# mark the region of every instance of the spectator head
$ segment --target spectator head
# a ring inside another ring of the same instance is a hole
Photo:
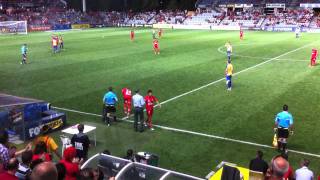
[[[1,131],[0,134],[0,144],[6,145],[8,142],[8,135],[7,131]]]
[[[138,89],[136,89],[135,92],[137,94],[141,91]]]
[[[24,151],[21,156],[22,163],[29,166],[31,164],[32,160],[32,158],[33,154],[31,150],[27,151]]]
[[[70,147],[69,147],[64,150],[63,157],[66,161],[71,162],[72,162],[72,161],[76,156],[76,149],[72,146]]]
[[[310,163],[311,162],[307,159],[302,159],[301,163],[300,164],[302,168],[303,166],[308,167]]]
[[[271,160],[271,176],[277,179],[282,179],[282,178],[286,172],[287,172],[289,168],[289,164],[287,160],[285,159],[280,155],[276,156]]]
[[[79,124],[78,127],[77,127],[79,132],[82,133],[84,130],[84,125],[83,124]]]
[[[33,160],[30,165],[30,169],[32,170],[38,165],[44,162],[40,157],[39,159]]]
[[[58,174],[58,180],[64,180],[66,175],[66,169],[64,165],[65,164],[59,163],[58,164],[57,162],[56,167]]]
[[[49,162],[44,162],[39,164],[32,170],[31,177],[30,179],[35,180],[57,180],[58,178],[58,173],[56,167],[53,163]]]
[[[18,170],[19,165],[19,161],[15,158],[11,158],[8,163],[6,167],[8,171],[15,172],[16,172],[17,168]]]
[[[47,151],[47,147],[45,142],[41,141],[39,141],[36,145],[34,150],[34,154],[38,154],[36,155],[40,154],[48,152]]]
[[[263,157],[263,152],[260,150],[258,150],[257,153],[257,157],[260,159],[264,158]]]
[[[50,129],[51,128],[47,125],[44,125],[41,129],[41,134],[44,135],[48,134],[48,133]]]
[[[77,178],[77,180],[90,180],[94,179],[94,174],[92,169],[90,168],[87,168],[80,170],[79,174]]]
[[[147,93],[150,97],[152,94],[152,90],[150,88],[147,92]]]
[[[283,111],[288,111],[288,105],[284,104],[286,105],[283,105]]]
[[[106,150],[103,151],[102,154],[111,155],[110,151],[106,149]]]
[[[113,91],[113,87],[112,89],[111,85],[108,89],[108,91]]]

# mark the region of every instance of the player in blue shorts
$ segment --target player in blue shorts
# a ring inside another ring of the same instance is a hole
[[[230,91],[231,91],[232,87],[232,79],[233,69],[233,65],[232,65],[230,60],[228,60],[227,66],[225,71],[226,75],[226,80],[227,90]]]
[[[228,42],[225,44],[226,50],[227,48],[227,53],[228,61],[231,61],[232,50],[232,46],[230,42]]]

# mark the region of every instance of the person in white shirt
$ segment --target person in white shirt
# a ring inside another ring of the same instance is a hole
[[[136,90],[135,93],[136,93],[132,98],[134,109],[134,128],[137,133],[138,129],[138,125],[140,126],[139,131],[142,132],[144,131],[144,123],[143,125],[144,119],[144,111],[143,113],[145,102],[143,96],[142,97],[139,93],[139,90]]]
[[[295,172],[296,180],[312,180],[314,179],[314,175],[312,171],[308,169],[308,167],[310,163],[310,161],[306,159],[303,159],[300,164],[301,168],[296,170]]]

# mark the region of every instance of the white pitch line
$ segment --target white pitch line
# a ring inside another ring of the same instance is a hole
[[[232,75],[235,76],[239,75],[239,74],[250,70],[263,65],[284,56],[302,49],[309,46],[314,43],[310,43],[310,44],[305,45],[301,47],[295,49],[287,52],[276,57],[272,58],[269,59],[265,61],[250,67],[237,72]],[[174,100],[192,93],[200,90],[207,87],[222,81],[226,78],[222,78],[217,80],[216,80],[212,82],[202,86],[176,96],[162,102],[159,104],[164,104]]]
[[[260,144],[245,141],[234,139],[217,136],[201,133],[185,130],[173,128],[157,125],[154,126],[157,127],[164,129],[173,131],[186,133],[196,135],[208,137],[229,141],[256,146],[269,148],[273,148],[271,146]],[[242,70],[233,74],[233,76],[239,75],[239,74],[255,68],[275,60],[281,57],[304,48],[314,43],[311,43],[295,49],[287,52],[276,57],[275,57],[263,62],[250,67]],[[161,104],[165,104],[169,102],[174,100],[192,93],[200,90],[209,86],[217,83],[224,80],[224,78],[222,78],[212,82],[184,93],[169,99],[160,103]],[[97,114],[91,113],[83,112],[75,110],[63,108],[55,107],[54,108],[67,111],[78,113],[101,117],[102,116]],[[320,157],[320,155],[309,153],[299,151],[291,150],[289,151],[294,152],[300,154],[308,155],[316,157]],[[122,120],[130,122],[133,122],[124,117]]]
[[[180,129],[168,127],[166,126],[156,125],[152,125],[155,127],[165,130],[187,134],[194,135],[211,138],[221,140],[232,142],[249,145],[259,147],[274,149],[274,147],[267,145],[257,143],[246,141],[230,138],[219,136],[202,133],[193,131]],[[91,113],[74,110],[70,109],[57,107],[52,107],[55,109],[72,112],[82,114],[94,116],[98,117],[102,117],[102,115]],[[320,155],[306,152],[288,149],[288,151],[293,153],[305,155],[315,157],[320,158]],[[133,121],[132,120],[128,120],[125,116],[122,120],[128,122],[133,123]]]

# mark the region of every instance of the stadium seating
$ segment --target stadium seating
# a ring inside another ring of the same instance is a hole
[[[198,12],[198,13],[196,12],[192,15],[187,18],[184,22],[184,24],[199,25],[209,25],[207,24],[214,25],[219,25],[222,19],[224,19],[225,13],[217,12],[213,10],[207,10],[209,11]]]

